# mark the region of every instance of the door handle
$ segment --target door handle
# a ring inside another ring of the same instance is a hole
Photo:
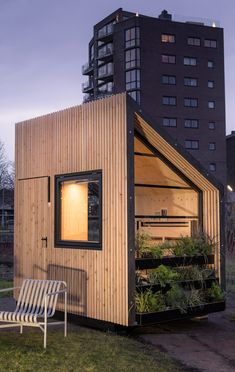
[[[45,241],[46,243],[46,248],[47,246],[47,239],[48,241],[47,237],[43,237],[42,236],[41,241]]]

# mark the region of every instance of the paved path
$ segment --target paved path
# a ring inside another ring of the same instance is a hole
[[[215,372],[235,372],[235,321],[231,321],[231,315],[235,313],[235,295],[228,297],[226,311],[209,315],[208,319],[183,321],[171,323],[167,323],[163,325],[154,327],[145,327],[137,336],[143,341],[157,347],[163,351],[167,351],[172,357],[178,360],[186,366],[198,371]]]

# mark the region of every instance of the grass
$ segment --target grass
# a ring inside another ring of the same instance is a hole
[[[0,280],[0,289],[10,288],[13,287],[13,281],[4,280]],[[8,292],[6,292],[0,293],[0,298],[12,296],[12,291]]]
[[[26,332],[22,335],[13,331],[9,332],[5,331],[0,331],[0,371],[15,371],[19,372],[32,371],[57,371],[62,372],[87,371],[91,372],[108,371],[153,371],[163,372],[174,371],[182,371],[182,367],[179,367],[177,363],[173,361],[164,353],[130,338],[83,328],[78,328],[77,331],[69,331],[68,337],[64,340],[62,330],[54,331],[49,331],[48,338],[48,347],[46,351],[43,348],[43,336],[42,332]]]

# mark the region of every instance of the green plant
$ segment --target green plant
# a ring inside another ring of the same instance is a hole
[[[150,245],[151,238],[148,234],[141,232],[137,232],[135,240],[135,244],[136,250],[138,256],[141,256],[145,253],[150,253],[151,250]]]
[[[179,309],[181,313],[186,313],[187,309],[187,299],[185,293],[182,288],[179,287],[179,285],[175,284],[171,287],[171,289],[167,291],[166,296],[166,304],[172,309]]]
[[[207,256],[213,253],[216,245],[210,237],[203,233],[200,234],[194,237],[185,236],[181,236],[173,246],[172,245],[171,251],[173,255],[178,256],[188,256],[192,257],[198,255],[202,255]]]
[[[153,293],[151,289],[149,289],[145,291],[136,292],[135,294],[135,298],[136,312],[140,313],[149,312],[162,311],[166,309],[165,300],[163,294],[160,292]]]
[[[173,281],[175,281],[179,278],[179,274],[171,269],[164,265],[160,265],[159,267],[151,271],[150,274],[149,279],[150,277],[150,283],[155,284],[159,284],[162,286],[160,287],[164,287],[168,284]]]
[[[210,299],[214,301],[220,301],[224,299],[224,294],[220,287],[217,283],[213,283],[211,287],[207,290],[207,294]]]
[[[187,306],[190,307],[198,306],[203,304],[204,300],[203,292],[201,290],[197,290],[193,288],[191,288],[191,290],[187,292],[186,293]]]

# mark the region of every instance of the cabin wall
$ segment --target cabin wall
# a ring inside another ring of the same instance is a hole
[[[15,206],[16,210],[15,231],[15,284],[19,285],[25,277],[32,277],[67,280],[69,290],[69,312],[104,321],[125,325],[129,325],[128,298],[127,198],[127,162],[126,95],[118,95],[107,99],[86,104],[27,121],[16,125],[16,183]],[[55,248],[54,243],[54,175],[73,173],[92,170],[102,170],[102,250],[87,249]],[[41,238],[42,234],[47,235],[47,248]],[[50,194],[48,199],[48,177],[50,177]],[[39,212],[42,217],[38,218]],[[38,181],[40,185],[38,190]]]

